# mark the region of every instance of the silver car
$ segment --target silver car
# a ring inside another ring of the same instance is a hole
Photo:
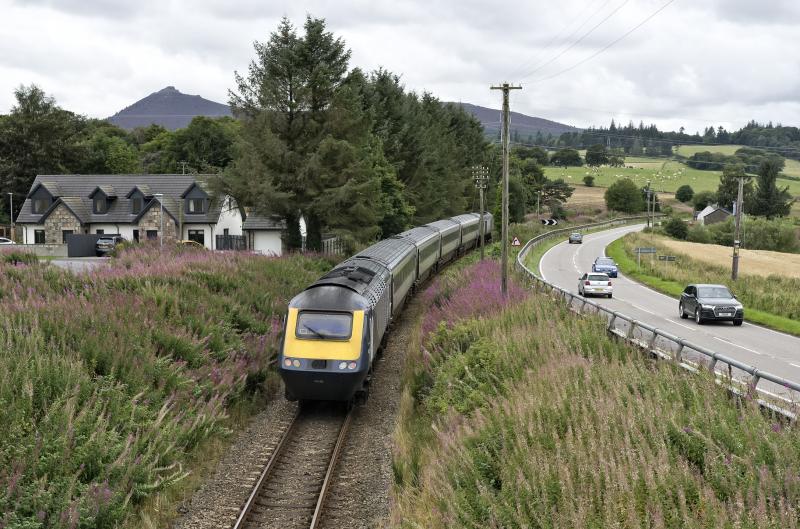
[[[611,280],[608,274],[593,272],[585,274],[579,278],[578,291],[582,296],[587,297],[590,295],[603,295],[612,298],[613,294],[613,288]]]
[[[579,232],[574,232],[572,233],[571,233],[568,240],[570,245],[571,244],[575,243],[579,244],[582,244],[582,234]]]
[[[11,245],[16,244],[11,240],[9,239],[4,237],[0,237],[0,245]]]

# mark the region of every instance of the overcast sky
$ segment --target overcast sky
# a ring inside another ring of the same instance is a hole
[[[545,0],[501,3],[473,0],[329,0],[0,0],[0,113],[6,113],[13,104],[13,89],[21,84],[37,83],[63,107],[92,117],[106,117],[166,85],[224,103],[236,69],[243,72],[254,55],[252,42],[266,40],[284,14],[300,27],[306,14],[326,18],[331,31],[345,39],[352,52],[352,65],[371,70],[381,66],[401,75],[408,89],[431,92],[443,100],[464,101],[499,109],[500,93],[489,91],[489,84],[505,81],[522,83],[523,89],[512,94],[512,110],[580,126],[641,119],[667,129],[699,130],[710,124],[738,128],[751,119],[800,126],[800,0],[676,0],[628,37],[593,58],[586,60],[663,6],[667,0]]]

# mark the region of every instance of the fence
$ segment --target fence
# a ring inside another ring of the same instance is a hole
[[[343,255],[347,250],[343,241],[338,237],[329,237],[327,238],[323,238],[322,242],[321,253],[331,255]],[[305,252],[309,251],[307,247],[307,239],[304,235],[302,238],[302,246],[301,251]]]
[[[245,235],[230,235],[218,234],[216,237],[216,250],[227,250],[242,251],[247,249],[247,241]]]
[[[713,373],[718,383],[723,384],[737,397],[753,396],[762,408],[776,412],[793,421],[797,419],[795,399],[774,393],[758,386],[762,381],[768,381],[785,390],[800,392],[800,384],[761,370],[637,320],[550,283],[525,266],[524,259],[531,248],[552,237],[561,236],[578,229],[609,227],[647,218],[642,216],[614,219],[610,221],[554,230],[533,238],[526,243],[517,256],[516,266],[533,281],[534,287],[564,300],[570,309],[581,315],[590,310],[606,319],[608,332],[644,350],[653,357],[672,361],[688,371],[697,372],[704,367]]]

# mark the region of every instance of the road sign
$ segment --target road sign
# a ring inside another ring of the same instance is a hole
[[[639,254],[653,254],[657,253],[657,252],[656,248],[652,247],[636,247],[634,251]]]
[[[540,219],[540,222],[544,225],[557,225],[558,223],[559,222],[555,219]]]
[[[511,245],[514,246],[520,246],[521,244],[519,239],[515,236],[512,241]]]
[[[677,260],[676,256],[666,255],[658,255],[658,260],[661,261],[667,261],[672,262]]]

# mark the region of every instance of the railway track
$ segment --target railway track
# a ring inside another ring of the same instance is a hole
[[[319,403],[298,410],[293,420],[285,431],[260,475],[250,495],[232,529],[265,529],[269,528],[292,529],[314,529],[319,526],[328,489],[338,460],[346,439],[353,412],[338,405]]]

